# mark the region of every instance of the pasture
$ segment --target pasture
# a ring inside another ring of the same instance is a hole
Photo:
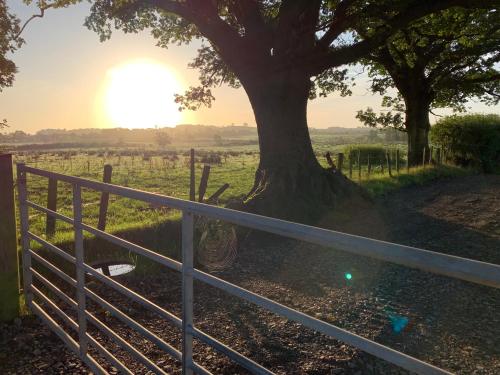
[[[102,148],[59,149],[34,152],[19,151],[15,155],[15,161],[25,163],[30,166],[65,174],[96,180],[102,180],[104,166],[109,164],[113,167],[111,183],[189,200],[190,162],[189,149],[178,148],[168,149],[131,147],[127,148],[108,147]],[[327,152],[331,152],[334,163],[338,164],[337,156],[339,152],[346,154],[343,164],[343,173],[366,188],[370,194],[376,196],[384,194],[407,185],[420,184],[428,180],[440,177],[467,173],[462,170],[448,166],[437,167],[430,165],[407,169],[404,157],[406,151],[403,145],[378,145],[370,147],[378,152],[386,150],[393,156],[398,148],[401,155],[399,174],[393,157],[391,161],[393,176],[389,176],[387,160],[380,160],[373,156],[369,167],[366,153],[358,160],[359,144],[347,145],[329,145],[327,140],[320,137],[315,141],[315,151],[321,164],[327,168],[328,162],[324,156]],[[218,199],[217,204],[225,205],[235,200],[241,200],[252,187],[254,174],[259,162],[259,155],[254,146],[219,147],[212,145],[202,145],[195,152],[195,173],[197,190],[203,168],[206,164],[211,166],[205,199],[210,196],[227,182],[230,186]],[[179,213],[175,211],[151,206],[137,201],[110,196],[107,218],[107,230],[112,232],[125,231],[148,227],[154,227],[167,220],[179,220]],[[83,190],[84,216],[90,225],[97,225],[99,213],[100,194]],[[34,177],[30,185],[29,196],[36,204],[47,206],[47,180]],[[59,182],[57,196],[57,211],[65,215],[71,216],[72,205],[69,185]],[[62,242],[72,238],[72,228],[61,221],[57,221],[54,241]],[[34,231],[41,234],[45,233],[45,214],[32,212],[31,219]],[[349,173],[349,153],[352,157],[352,173]]]

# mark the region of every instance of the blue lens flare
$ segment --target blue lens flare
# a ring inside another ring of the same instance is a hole
[[[389,319],[391,323],[393,331],[397,333],[399,333],[403,331],[407,326],[409,322],[409,320],[407,317],[394,315],[389,315]]]
[[[346,272],[344,275],[347,280],[351,280],[352,278],[353,277],[351,273]]]

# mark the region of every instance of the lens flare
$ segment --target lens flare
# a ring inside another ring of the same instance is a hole
[[[344,274],[345,279],[349,280],[353,279],[351,278],[353,277],[351,273],[347,272]]]
[[[394,315],[389,315],[389,319],[391,323],[393,331],[397,333],[399,333],[403,331],[407,326],[409,322],[409,320],[407,317]]]

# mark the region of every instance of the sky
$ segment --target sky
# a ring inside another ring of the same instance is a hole
[[[142,110],[150,114],[156,111],[163,120],[156,119],[153,113],[147,120],[160,126],[172,126],[178,123],[214,125],[246,124],[255,126],[254,116],[244,90],[221,87],[214,90],[216,99],[211,108],[203,108],[197,111],[177,113],[173,103],[173,92],[182,93],[184,89],[198,84],[198,72],[186,66],[195,56],[200,43],[193,43],[187,46],[172,46],[167,49],[157,47],[154,39],[146,32],[138,34],[125,34],[120,31],[114,32],[111,40],[101,43],[97,35],[82,25],[89,12],[89,6],[86,2],[65,9],[47,11],[44,18],[38,18],[30,23],[23,34],[26,44],[12,56],[19,69],[14,85],[0,93],[0,117],[7,119],[10,126],[9,131],[20,130],[30,133],[47,128],[63,128],[67,129],[97,127],[142,127],[146,125],[132,123],[135,113],[129,113],[131,101],[144,99],[144,95],[138,97],[131,92],[158,92],[155,100],[144,104]],[[336,94],[309,102],[308,121],[310,127],[325,128],[333,126],[358,127],[362,125],[355,117],[356,111],[368,107],[379,108],[380,97],[372,95],[368,89],[370,83],[364,73],[357,77],[352,97],[341,97]],[[25,6],[21,0],[7,0],[8,5],[23,21],[36,13],[36,9]],[[153,67],[147,71],[165,78],[162,84],[153,78],[155,87],[144,87],[143,82],[149,78],[135,73],[142,66]],[[491,108],[478,103],[471,103],[471,112],[500,112],[499,107]],[[437,114],[449,114],[449,110],[439,110]],[[436,119],[431,114],[431,121]]]

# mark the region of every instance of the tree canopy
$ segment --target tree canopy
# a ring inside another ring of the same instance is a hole
[[[127,33],[149,30],[157,40],[159,46],[167,48],[169,44],[187,44],[196,39],[201,39],[203,44],[190,66],[200,70],[200,86],[190,87],[185,94],[176,98],[182,108],[195,109],[202,105],[210,105],[214,98],[210,89],[223,84],[238,88],[247,71],[271,74],[292,67],[303,71],[312,78],[311,98],[338,90],[344,95],[350,94],[349,88],[345,81],[347,70],[339,67],[358,60],[380,45],[398,29],[427,14],[454,6],[469,7],[480,6],[475,0],[449,0],[431,1],[409,0],[265,0],[187,0],[183,1],[167,0],[101,0],[92,2],[91,14],[86,21],[86,26],[98,33],[102,41],[110,38],[113,29],[120,29]],[[82,0],[23,0],[27,3],[37,3],[42,10],[51,7],[64,7]],[[367,38],[357,38],[352,33],[361,25],[369,24],[372,31]],[[481,6],[490,6],[499,0],[483,0]]]
[[[418,91],[419,96],[427,98],[430,110],[447,107],[460,112],[465,110],[467,102],[472,98],[490,105],[498,104],[500,97],[500,15],[498,9],[478,10],[467,10],[456,8],[430,15],[414,23],[395,34],[386,44],[372,52],[365,61],[369,68],[369,74],[372,79],[372,92],[383,95],[382,106],[388,110],[377,115],[370,107],[364,111],[359,111],[357,117],[369,126],[393,127],[400,130],[407,131],[403,114],[409,105],[407,95],[412,91]],[[397,89],[394,95],[389,95],[390,89]],[[418,86],[412,89],[411,85]]]
[[[105,40],[110,38],[114,28],[130,34],[147,30],[156,38],[158,46],[167,48],[171,44],[188,44],[197,39],[201,41],[201,47],[191,66],[200,71],[200,85],[192,87],[175,99],[181,108],[195,109],[202,105],[210,105],[214,99],[211,89],[223,84],[244,88],[254,112],[258,132],[260,157],[254,185],[244,201],[248,210],[273,216],[301,219],[319,207],[323,208],[334,205],[339,195],[355,191],[354,185],[338,174],[321,167],[312,148],[307,122],[307,104],[309,99],[336,91],[344,95],[349,94],[346,65],[357,62],[381,46],[395,33],[423,17],[456,6],[467,8],[488,7],[500,4],[499,0],[305,0],[94,0],[85,25]],[[37,0],[39,6],[64,7],[75,3],[79,0]],[[369,33],[358,33],[362,27],[369,29]]]

